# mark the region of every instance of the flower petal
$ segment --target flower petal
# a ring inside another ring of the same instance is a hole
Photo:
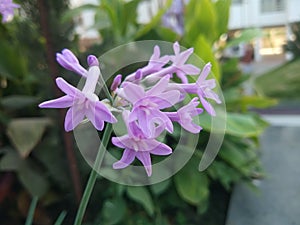
[[[140,99],[145,96],[145,93],[143,88],[142,87],[132,83],[126,83],[126,84],[123,89],[125,94],[126,99],[132,103],[134,104],[134,103]]]
[[[152,154],[159,155],[168,155],[172,153],[172,148],[165,144],[161,143],[160,144],[155,147],[157,148],[152,149],[150,153]]]
[[[178,102],[180,98],[180,92],[177,90],[172,90],[160,94],[157,98],[153,98],[153,102],[158,105],[158,108],[161,109],[167,108],[172,106]]]
[[[61,77],[57,77],[59,78],[56,78],[56,83],[60,90],[66,94],[71,96],[72,97],[83,95],[80,90],[79,90],[70,84],[62,78]]]
[[[205,110],[212,116],[216,116],[216,113],[214,109],[211,104],[207,101],[201,96],[199,96],[200,98],[200,100]]]
[[[180,123],[180,124],[182,127],[183,128],[188,131],[195,134],[199,133],[202,129],[202,127],[196,124],[191,121],[190,123]]]
[[[116,119],[112,114],[106,107],[103,103],[99,101],[95,102],[89,101],[88,106],[88,107],[86,110],[86,115],[89,120],[90,120],[97,130],[102,130],[104,126],[104,121],[111,122],[109,123],[114,123],[118,121]]]
[[[169,76],[164,76],[164,77],[160,79],[160,81],[156,84],[149,90],[146,92],[147,96],[153,95],[156,96],[163,92],[166,88],[169,82],[170,78]]]
[[[126,149],[124,151],[121,159],[113,164],[113,168],[116,169],[122,169],[128,166],[134,161],[136,154],[136,152],[132,150]]]
[[[39,104],[39,107],[42,108],[67,108],[73,105],[74,103],[74,102],[73,98],[67,95],[66,95],[59,98],[43,102],[44,103]]]
[[[127,135],[122,135],[124,136],[116,137],[112,137],[112,143],[116,146],[120,148],[127,148],[131,149],[132,142],[131,138]]]
[[[149,177],[150,177],[152,173],[152,169],[151,160],[150,153],[148,152],[138,152],[136,153],[136,157],[137,157],[140,162],[141,160],[141,162],[145,168],[146,172],[148,176]]]
[[[199,76],[198,80],[195,82],[199,85],[203,84],[201,83],[204,82],[211,71],[211,67],[212,67],[211,63],[207,63],[204,67],[200,75]]]
[[[84,118],[85,115],[84,110],[80,109],[79,109],[75,106],[76,107],[72,106],[67,112],[65,119],[65,124],[64,122],[65,129],[66,131],[70,131],[74,129]]]
[[[78,60],[74,54],[69,50],[68,49],[64,49],[62,52],[62,55],[61,53],[57,53],[56,55],[56,59],[59,64],[66,69],[77,73],[82,76],[86,77],[86,75],[87,71],[80,65]]]
[[[192,75],[196,75],[200,73],[200,69],[197,67],[191,64],[187,64],[182,66],[181,65],[181,70],[184,71],[185,74]]]

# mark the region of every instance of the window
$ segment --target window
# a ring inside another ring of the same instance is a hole
[[[283,11],[285,8],[285,0],[261,0],[261,12],[263,13],[274,12]]]

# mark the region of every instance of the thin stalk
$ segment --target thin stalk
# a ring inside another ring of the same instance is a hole
[[[87,206],[92,192],[97,178],[97,171],[100,167],[102,163],[105,153],[106,148],[112,132],[112,125],[109,123],[107,123],[104,132],[98,151],[94,165],[94,166],[91,172],[84,192],[77,213],[74,223],[74,225],[81,225]]]
[[[38,199],[39,198],[35,196],[34,198],[33,196],[33,198],[30,205],[27,217],[25,224],[26,225],[31,225],[33,221],[34,214],[36,206],[37,206]]]
[[[61,225],[62,224],[64,219],[65,219],[66,213],[67,215],[66,211],[62,211],[54,224],[55,225]]]

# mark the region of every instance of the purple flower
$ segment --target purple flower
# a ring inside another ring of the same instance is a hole
[[[2,15],[2,23],[5,23],[9,21],[10,17],[13,17],[14,13],[14,9],[16,8],[20,8],[20,5],[13,3],[12,0],[0,0],[0,12]]]
[[[200,108],[196,108],[199,104],[198,98],[196,97],[192,99],[189,104],[186,105],[181,108],[176,112],[166,112],[167,116],[173,121],[177,122],[186,130],[192,133],[196,133],[195,134],[200,132],[202,128],[198,125],[192,122],[193,118],[194,117],[202,113],[204,111]]]
[[[180,47],[178,43],[179,42],[175,42],[173,46],[173,48],[175,55],[173,56],[171,56],[171,60],[173,63],[173,65],[172,66],[176,68],[175,73],[176,71],[176,75],[182,80],[182,83],[188,83],[188,81],[186,75],[194,75],[199,74],[200,70],[200,69],[191,64],[185,64],[188,59],[193,52],[193,48],[188,49],[182,52],[180,52]]]
[[[40,104],[39,107],[44,108],[66,108],[70,107],[66,114],[65,121],[65,130],[70,131],[74,129],[86,116],[98,130],[102,130],[104,126],[104,121],[111,123],[118,121],[116,119],[104,104],[100,102],[98,96],[94,94],[98,78],[99,78],[100,70],[98,66],[92,66],[87,73],[87,79],[82,91],[79,90],[68,83],[62,78],[57,78],[56,81],[57,85],[66,95],[62,97],[52,100],[47,101]]]
[[[215,79],[211,79],[207,80],[206,79],[209,74],[211,70],[211,63],[207,63],[204,67],[196,83],[186,84],[179,84],[173,83],[169,84],[168,89],[171,90],[179,90],[182,92],[184,92],[192,94],[197,94],[202,104],[205,109],[210,115],[215,116],[216,114],[214,109],[212,106],[206,99],[211,99],[215,101],[216,103],[220,104],[221,102],[218,95],[212,90],[216,87],[216,83]]]
[[[134,160],[136,158],[142,163],[145,168],[147,175],[151,177],[152,169],[151,158],[150,154],[159,155],[168,155],[172,153],[172,149],[168,146],[154,139],[161,133],[161,126],[156,127],[155,130],[154,135],[150,137],[146,136],[136,121],[130,122],[128,118],[129,116],[129,112],[124,110],[123,114],[123,118],[127,126],[128,134],[120,137],[112,137],[112,143],[116,146],[125,149],[121,159],[113,164],[113,169],[122,169],[130,165]]]
[[[134,73],[127,76],[125,80],[126,81],[134,82],[135,80],[139,80],[148,75],[159,71],[169,62],[170,58],[168,55],[160,57],[160,50],[159,46],[156,45],[154,48],[153,53],[148,63],[145,67],[141,68]]]
[[[118,87],[121,83],[122,79],[122,75],[120,74],[116,76],[113,81],[110,89],[112,90],[110,91],[116,91]]]
[[[184,20],[183,22],[184,14],[183,16],[184,10],[184,5],[183,0],[173,0],[172,4],[171,6],[163,16],[162,19],[162,23],[165,27],[169,28],[179,35],[182,36],[184,33]]]
[[[210,103],[206,100],[207,98],[210,99],[214,100],[217,104],[220,104],[221,102],[218,95],[211,89],[214,89],[216,86],[216,81],[215,79],[211,79],[207,80],[206,79],[209,74],[211,70],[211,63],[207,63],[204,67],[196,83],[199,88],[198,91],[198,95],[202,104],[205,109],[210,115],[215,116],[216,114],[214,109]]]
[[[181,79],[182,83],[188,83],[188,79],[187,79],[186,75],[194,75],[199,74],[200,70],[199,68],[191,64],[186,64],[186,62],[190,56],[193,52],[193,48],[187,49],[186,51],[180,52],[180,47],[178,43],[179,42],[175,42],[173,46],[174,51],[175,55],[173,55],[169,56],[170,61],[171,59],[172,65],[161,69],[158,71],[149,75],[145,78],[147,81],[152,82],[156,81],[169,74],[177,73],[175,74]]]
[[[180,92],[177,90],[165,91],[169,81],[169,76],[165,76],[167,77],[162,78],[159,82],[146,92],[144,91],[143,87],[132,83],[126,82],[123,86],[123,88],[118,90],[118,95],[123,98],[132,103],[132,111],[129,116],[129,122],[138,121],[141,128],[146,135],[151,136],[151,129],[152,123],[154,118],[160,118],[160,121],[164,121],[166,130],[173,133],[173,126],[171,121],[164,112],[160,111],[161,110],[172,106],[178,102],[180,98]]]
[[[61,53],[57,53],[56,55],[56,59],[59,64],[66,69],[74,72],[84,77],[88,76],[87,75],[87,70],[81,66],[76,56],[68,49],[64,49],[63,51],[62,49],[62,55]],[[88,63],[92,63],[93,60],[95,63],[95,59],[92,57],[93,58],[88,59]],[[99,61],[96,58],[97,62]]]

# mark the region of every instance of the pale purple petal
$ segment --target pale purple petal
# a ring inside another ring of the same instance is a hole
[[[97,116],[97,112],[95,115],[95,112],[90,110],[91,109],[87,109],[86,111],[86,115],[87,117],[96,129],[100,131],[103,130],[104,126],[104,122],[101,118],[101,115]]]
[[[4,23],[8,22],[9,18],[14,16],[14,8],[20,8],[20,5],[13,3],[12,0],[6,0],[4,1],[2,0],[2,2],[0,2],[0,14],[2,14],[2,23]]]
[[[145,168],[147,175],[150,177],[152,173],[152,169],[151,160],[150,153],[146,152],[137,152],[136,155],[137,159],[141,161],[141,162]]]
[[[105,105],[101,102],[97,101],[95,104],[95,110],[97,115],[101,116],[102,120],[103,120],[110,123],[116,123],[117,121],[117,120]]]
[[[172,153],[172,148],[165,144],[161,143],[155,147],[157,148],[152,149],[150,153],[152,154],[159,155],[168,155]]]
[[[207,101],[201,96],[199,96],[200,98],[200,100],[205,110],[212,116],[216,116],[216,113],[214,109],[211,104]]]
[[[57,78],[56,79],[56,83],[60,90],[66,94],[72,97],[83,95],[81,92],[81,91],[74,87],[63,79],[64,78],[59,77]]]
[[[180,47],[178,42],[176,42],[173,44],[173,48],[175,55],[178,55],[180,52]]]
[[[221,102],[220,98],[219,97],[216,93],[211,90],[207,90],[209,91],[204,92],[205,97],[208,98],[212,99],[213,100],[217,103],[220,104]]]
[[[207,63],[204,67],[200,75],[199,76],[199,77],[196,83],[199,85],[203,84],[201,83],[204,82],[211,71],[211,67],[212,67],[211,63]]]
[[[180,68],[183,72],[184,70],[184,73],[191,75],[195,75],[199,74],[201,70],[197,67],[191,64],[188,64],[184,65]]]
[[[131,138],[127,135],[124,135],[120,137],[112,137],[112,143],[116,146],[120,148],[130,148],[132,146],[132,142]]]
[[[151,152],[151,154],[155,154],[152,152],[155,152],[155,149],[159,149],[162,144],[162,143],[154,139],[144,139],[143,141],[143,145],[148,146],[146,147],[145,148],[141,150],[141,152],[145,152],[146,151]],[[157,154],[160,155],[165,155],[162,153],[166,152],[162,150],[161,154]],[[159,152],[161,151],[156,151]],[[168,152],[167,154],[169,154]],[[168,151],[169,153],[169,150]]]
[[[188,83],[188,79],[185,72],[181,71],[182,70],[178,70],[177,69],[176,74],[179,79],[181,79],[181,81],[183,84],[187,84]]]
[[[166,121],[159,117],[154,117],[153,119],[152,117],[149,123],[150,125],[150,130],[152,131],[151,138],[156,138],[165,130],[166,126]]]
[[[120,74],[116,76],[113,81],[110,89],[112,90],[110,91],[115,91],[121,83],[122,79],[122,75]]]
[[[170,107],[177,103],[179,103],[178,102],[180,98],[180,92],[176,90],[171,90],[173,91],[168,91],[163,93],[159,95],[159,98],[153,99],[155,103],[156,104],[158,104],[159,109],[162,109]],[[156,99],[159,101],[155,101]]]
[[[66,108],[72,106],[74,102],[73,98],[67,95],[59,98],[43,102],[44,103],[39,104],[39,107],[42,108]]]
[[[76,107],[72,106],[67,112],[65,119],[64,127],[67,132],[72,130],[83,120],[85,115],[84,110],[81,110]]]
[[[142,87],[138,85],[131,83],[129,83],[125,85],[123,89],[124,89],[124,92],[126,99],[132,103],[134,103],[140,99],[145,96],[145,93]]]
[[[119,161],[114,163],[113,166],[114,169],[122,169],[128,166],[134,161],[136,154],[136,152],[132,150],[128,149],[125,149],[123,153],[122,157]]]
[[[160,93],[162,93],[166,88],[169,82],[170,77],[168,76],[166,76],[161,79],[160,80],[160,81],[149,90],[146,93],[146,95],[150,96],[151,95],[160,95]]]
[[[88,109],[87,107],[86,114],[87,118],[90,120],[97,130],[102,130],[104,126],[104,121],[108,122],[113,123],[117,122],[116,118],[111,113],[102,102],[97,101],[95,102],[89,102]]]
[[[174,64],[179,65],[183,65],[187,60],[193,52],[193,48],[190,48],[186,50],[185,51],[180,53],[180,54],[177,55],[179,56],[175,56],[173,60]]]
[[[89,55],[87,58],[87,60],[89,67],[96,66],[98,67],[99,66],[99,62],[96,56],[92,55]]]
[[[156,111],[152,111],[151,115],[151,119],[156,118],[160,118],[162,122],[163,120],[165,125],[166,126],[166,130],[171,133],[173,133],[173,125],[171,120],[170,119],[165,113],[158,110],[154,110]]]
[[[65,49],[62,51],[62,55],[61,53],[57,53],[56,55],[56,59],[59,64],[66,69],[77,73],[82,76],[86,77],[86,75],[87,71],[80,65],[78,60],[74,54],[69,50],[68,49]]]

